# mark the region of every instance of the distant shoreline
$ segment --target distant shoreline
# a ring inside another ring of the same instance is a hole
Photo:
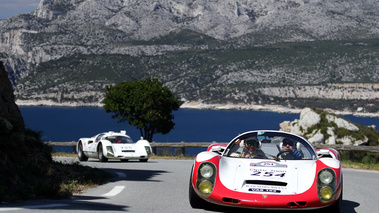
[[[290,108],[278,105],[264,105],[232,104],[206,104],[199,102],[185,102],[180,108],[187,109],[195,109],[202,110],[206,109],[217,110],[241,110],[264,111],[268,111],[273,112],[284,113],[299,114],[302,109]],[[51,101],[32,101],[16,100],[16,104],[19,106],[39,106],[62,107],[102,107],[102,103],[86,103],[74,102],[58,103]],[[323,110],[339,115],[351,115],[359,117],[379,117],[379,112],[377,113],[354,112],[348,111],[338,111],[330,109],[323,109]]]

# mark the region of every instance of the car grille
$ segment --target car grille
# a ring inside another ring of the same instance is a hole
[[[135,152],[135,150],[122,150],[122,152]]]

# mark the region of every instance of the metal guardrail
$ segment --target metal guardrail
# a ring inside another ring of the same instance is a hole
[[[153,150],[153,153],[156,154],[156,148],[180,148],[182,154],[185,154],[185,149],[188,148],[207,148],[209,145],[217,143],[220,144],[229,144],[225,142],[215,142],[217,141],[209,142],[187,142],[181,141],[183,142],[160,143],[162,142],[151,142],[150,144]],[[373,153],[379,153],[379,146],[359,146],[347,145],[337,144],[333,145],[327,144],[315,144],[317,145],[313,145],[316,149],[327,148],[333,148],[339,151],[363,151]],[[49,146],[72,146],[74,154],[76,151],[76,147],[77,143],[76,141],[68,142],[54,142],[48,141],[50,142],[44,142]]]

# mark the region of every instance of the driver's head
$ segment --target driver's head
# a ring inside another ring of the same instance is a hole
[[[249,139],[245,141],[245,146],[249,148],[255,148],[255,149],[259,148],[259,141],[257,139],[253,138],[251,139]]]
[[[284,138],[282,141],[283,145],[282,146],[284,150],[286,150],[293,149],[294,143],[291,139],[287,138]]]

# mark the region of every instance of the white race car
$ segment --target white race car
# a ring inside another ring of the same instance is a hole
[[[152,151],[150,144],[147,140],[142,139],[134,143],[131,138],[127,135],[125,131],[117,132],[110,131],[110,132],[101,133],[94,136],[90,138],[80,138],[77,144],[77,148],[78,158],[81,161],[86,161],[90,158],[97,158],[101,162],[105,162],[109,159],[119,159],[122,161],[127,161],[131,159],[138,159],[142,162],[147,162],[150,155],[151,155]]]

